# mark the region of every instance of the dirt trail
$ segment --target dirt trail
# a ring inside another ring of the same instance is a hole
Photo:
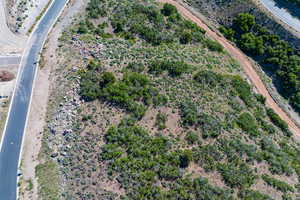
[[[266,102],[267,106],[271,107],[289,126],[290,130],[296,135],[300,136],[300,129],[296,125],[280,107],[276,103],[269,93],[264,84],[248,59],[240,50],[235,47],[226,39],[210,29],[205,23],[203,23],[201,19],[196,16],[190,11],[182,5],[174,0],[159,0],[159,2],[165,3],[169,3],[177,7],[178,11],[185,17],[189,19],[205,30],[206,30],[206,35],[213,38],[219,42],[240,64],[251,81],[259,93],[266,97]]]

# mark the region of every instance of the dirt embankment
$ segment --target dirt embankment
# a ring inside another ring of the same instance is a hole
[[[262,8],[258,0],[242,0],[244,1],[236,0],[228,0],[224,1],[212,0],[209,1],[205,0],[180,0],[190,6],[194,8],[215,24],[221,24],[226,26],[230,26],[233,20],[238,14],[243,12],[248,13],[254,15],[257,23],[265,27],[269,31],[274,34],[278,35],[282,39],[288,42],[292,46],[297,49],[300,49],[300,41],[299,34],[292,32],[290,28],[274,18],[275,17],[270,17],[269,12]]]
[[[269,93],[267,89],[257,73],[251,63],[248,59],[240,50],[235,47],[226,39],[210,29],[206,24],[189,10],[175,0],[160,0],[160,2],[173,4],[183,16],[189,19],[195,23],[202,28],[206,30],[206,34],[211,37],[218,41],[240,64],[256,89],[258,93],[259,93],[266,97],[266,102],[267,106],[271,107],[283,120],[287,122],[291,131],[296,135],[300,136],[300,129],[296,125],[280,107],[276,103]]]

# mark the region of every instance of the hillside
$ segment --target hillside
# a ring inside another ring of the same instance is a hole
[[[269,90],[273,97],[278,96],[277,92],[286,99],[293,108],[299,115],[299,107],[300,103],[299,94],[299,74],[300,66],[298,38],[294,40],[295,36],[290,37],[290,33],[257,8],[255,4],[249,0],[243,1],[242,2],[234,0],[226,2],[212,1],[206,3],[200,0],[195,1],[189,0],[188,3],[194,8],[202,12],[218,26],[223,35],[233,42],[246,54],[258,63],[268,77],[272,81],[272,85],[268,85]],[[290,109],[286,108],[286,105],[279,103],[288,113]],[[277,91],[274,92],[273,85],[275,86]],[[294,114],[297,120],[298,116]],[[283,102],[282,100],[276,101],[279,102]]]
[[[202,0],[180,0],[180,2],[183,2],[189,5],[209,19],[210,22],[217,25],[230,26],[237,15],[241,13],[248,13],[252,15],[256,18],[256,23],[261,26],[267,29],[270,33],[278,35],[281,39],[287,41],[290,45],[299,50],[300,48],[300,39],[296,36],[292,34],[287,30],[280,24],[275,21],[265,13],[259,8],[256,6],[258,5],[253,2],[257,0],[230,0],[226,1],[220,0],[208,0],[210,1]],[[278,0],[277,4],[284,1]]]
[[[266,107],[264,97],[255,93],[249,84],[242,69],[218,43],[205,35],[205,31],[181,16],[175,7],[169,4],[159,4],[151,0],[91,0],[86,9],[85,15],[80,17],[62,36],[57,51],[59,69],[52,73],[56,75],[48,108],[47,125],[43,134],[43,147],[40,153],[41,164],[36,168],[39,185],[39,191],[41,199],[193,199],[295,199],[299,195],[300,157],[299,144],[295,142],[286,124],[271,109]]]

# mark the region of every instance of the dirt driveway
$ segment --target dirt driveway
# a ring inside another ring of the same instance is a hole
[[[189,19],[205,30],[207,35],[212,38],[218,41],[240,64],[256,89],[256,91],[266,97],[266,102],[267,106],[271,107],[289,126],[290,130],[296,135],[300,136],[300,129],[296,125],[280,107],[276,103],[266,88],[264,84],[248,59],[240,50],[235,47],[226,39],[210,29],[206,24],[189,10],[175,0],[159,0],[159,2],[172,4],[177,7],[178,10],[184,17]]]

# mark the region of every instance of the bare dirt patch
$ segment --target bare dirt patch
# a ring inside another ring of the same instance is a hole
[[[3,74],[2,81],[0,81],[0,139],[3,133],[3,130],[6,120],[10,102],[13,91],[15,84],[16,80],[15,78],[17,75],[18,66],[16,65],[12,65],[9,67],[2,67],[0,73],[2,73]]]
[[[191,174],[191,175],[193,178],[202,177],[208,178],[210,183],[211,184],[218,187],[223,188],[226,186],[222,179],[221,175],[217,172],[216,171],[212,172],[205,172],[205,170],[201,167],[198,165],[194,163],[190,163],[189,167],[187,169],[187,174]]]
[[[153,134],[159,131],[155,124],[156,122],[156,117],[158,113],[162,113],[166,115],[167,119],[165,123],[165,127],[162,131],[161,129],[160,132],[165,134],[169,134],[176,137],[177,136],[181,135],[182,131],[183,133],[183,129],[184,128],[180,127],[180,117],[178,111],[168,107],[162,107],[158,108],[149,108],[146,112],[144,116],[141,121],[137,122],[141,127],[145,127],[148,130]]]
[[[0,71],[0,80],[1,82],[5,82],[13,80],[15,77],[16,76],[12,73],[8,71]]]

